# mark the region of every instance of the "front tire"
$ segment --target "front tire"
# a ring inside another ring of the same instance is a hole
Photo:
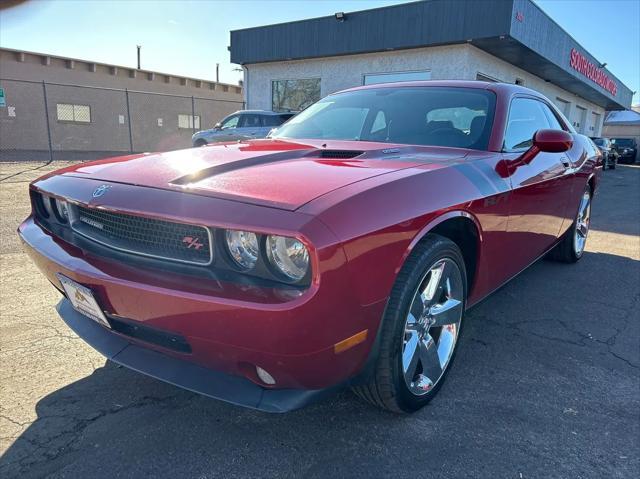
[[[399,273],[390,295],[379,332],[380,348],[372,376],[367,384],[354,387],[354,392],[367,401],[381,408],[399,413],[413,412],[425,406],[438,392],[455,357],[467,295],[466,272],[462,253],[455,243],[439,235],[429,234],[417,245]]]
[[[592,195],[591,188],[587,185],[583,194],[581,197],[577,215],[571,227],[557,246],[552,251],[551,257],[555,260],[567,263],[574,263],[580,260],[583,255],[590,226],[591,206]]]

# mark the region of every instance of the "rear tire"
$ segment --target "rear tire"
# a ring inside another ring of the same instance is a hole
[[[380,408],[399,413],[413,412],[425,406],[439,391],[454,359],[460,334],[467,293],[466,274],[463,256],[457,245],[448,239],[434,234],[428,234],[417,246],[406,261],[397,277],[387,304],[379,333],[380,349],[372,375],[367,384],[353,387],[354,392],[363,399]]]
[[[551,252],[551,258],[557,261],[568,263],[574,263],[580,260],[583,255],[590,224],[591,206],[592,195],[590,186],[587,185],[583,194],[581,197],[577,215],[571,227],[565,234],[561,241]]]

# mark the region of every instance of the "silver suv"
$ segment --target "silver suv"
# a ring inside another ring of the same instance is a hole
[[[265,138],[272,129],[277,127],[295,115],[295,113],[277,112],[261,110],[243,110],[234,113],[226,117],[220,122],[210,129],[197,132],[192,136],[192,144],[197,147],[216,142],[233,141],[258,138]]]

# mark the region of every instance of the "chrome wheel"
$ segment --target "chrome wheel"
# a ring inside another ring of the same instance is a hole
[[[584,250],[589,230],[591,205],[591,196],[589,191],[585,191],[582,197],[578,211],[574,236],[574,248],[576,256],[581,256]]]
[[[431,266],[423,277],[414,295],[405,324],[402,348],[402,369],[405,382],[410,392],[415,395],[421,396],[427,393],[437,384],[447,367],[455,349],[464,307],[464,287],[461,272],[456,262],[449,258],[442,258]]]

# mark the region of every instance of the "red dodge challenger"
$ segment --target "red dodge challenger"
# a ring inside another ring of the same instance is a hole
[[[544,96],[520,86],[480,82],[436,81],[366,86],[329,95],[283,125],[268,138],[166,153],[133,155],[72,166],[44,176],[30,185],[32,213],[18,229],[30,258],[63,296],[57,307],[60,317],[85,341],[114,362],[184,388],[239,405],[274,412],[290,411],[346,385],[378,407],[406,413],[422,408],[438,391],[454,357],[466,311],[546,253],[567,263],[582,257],[589,228],[591,202],[599,177],[600,155],[590,139],[576,133],[567,120]]]

